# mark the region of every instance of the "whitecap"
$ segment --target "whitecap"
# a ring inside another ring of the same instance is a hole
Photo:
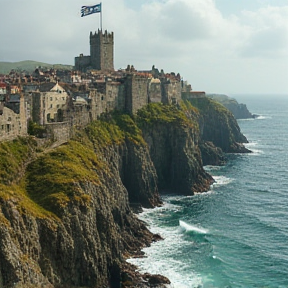
[[[201,234],[207,234],[208,232],[208,230],[201,227],[198,227],[187,223],[181,220],[179,220],[179,226],[186,231],[191,231]]]
[[[259,115],[254,119],[258,120],[271,119],[273,118],[271,116]]]
[[[224,167],[222,166],[217,166],[207,165],[203,167],[205,171],[209,172],[210,171],[218,171]]]
[[[211,186],[213,187],[211,188],[219,186],[226,185],[232,182],[233,180],[234,179],[223,176],[213,176],[213,178],[215,181]]]

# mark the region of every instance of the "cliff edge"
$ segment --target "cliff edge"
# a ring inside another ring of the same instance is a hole
[[[162,237],[152,234],[133,212],[131,207],[154,207],[161,204],[160,191],[192,195],[195,191],[199,192],[208,190],[213,178],[203,170],[203,153],[200,148],[204,145],[226,152],[245,152],[239,142],[247,142],[232,115],[219,109],[213,103],[207,102],[203,103],[186,101],[177,106],[173,105],[151,104],[138,111],[137,115],[131,116],[119,112],[103,115],[100,120],[92,122],[83,130],[76,131],[74,138],[65,144],[53,149],[39,145],[37,139],[29,137],[0,143],[0,287],[47,287],[51,288],[80,287],[163,287],[170,282],[167,278],[157,275],[141,275],[135,271],[135,267],[125,262],[126,257],[142,256],[141,248]]]

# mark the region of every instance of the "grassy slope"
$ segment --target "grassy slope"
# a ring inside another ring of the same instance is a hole
[[[69,70],[73,68],[73,66],[72,65],[52,64],[51,64],[40,62],[29,60],[25,61],[15,62],[0,62],[0,74],[8,74],[12,69],[19,70],[24,70],[29,72],[33,72],[36,68],[37,67],[42,66],[40,67],[50,68],[55,67],[53,68],[62,69],[67,69]]]
[[[128,115],[117,112],[102,117],[102,120],[92,122],[72,140],[56,149],[48,150],[44,153],[37,146],[36,142],[30,138],[19,138],[13,141],[0,143],[0,201],[9,199],[17,203],[17,207],[20,211],[40,217],[49,217],[61,214],[61,210],[71,202],[79,201],[84,205],[89,205],[90,197],[78,189],[77,183],[90,182],[101,186],[101,174],[110,172],[106,162],[102,160],[100,150],[108,146],[123,143],[126,139],[136,145],[146,145],[138,126],[145,123],[150,125],[158,121],[192,127],[198,130],[198,123],[187,115],[197,113],[189,103],[183,103],[181,109],[169,105],[151,104],[140,110],[135,120]],[[0,209],[0,222],[4,219]],[[24,163],[29,165],[26,169]]]

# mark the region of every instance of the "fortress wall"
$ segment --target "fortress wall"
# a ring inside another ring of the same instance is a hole
[[[80,56],[76,57],[75,58],[75,69],[79,71],[85,71],[87,67],[91,66],[91,57],[89,56],[84,56],[81,54]]]
[[[149,85],[149,92],[148,90],[149,98],[149,102],[152,103],[157,103],[161,102],[161,83],[159,79],[159,82],[152,82]]]
[[[126,82],[126,107],[125,107],[128,112],[134,114],[140,109],[146,105],[148,104],[148,88],[149,78],[138,75],[132,74],[133,75],[128,75]]]
[[[51,139],[59,144],[65,143],[66,142],[72,137],[73,131],[72,127],[70,122],[60,122],[56,123],[50,123],[45,125],[45,127],[47,130],[47,137]]]
[[[117,82],[106,82],[106,96],[105,98],[106,102],[106,106],[107,112],[110,112],[116,109],[119,110],[120,110],[119,103],[118,101],[121,83]]]
[[[92,121],[91,119],[91,115],[89,107],[86,105],[79,106],[81,105],[77,106],[75,106],[71,112],[67,114],[66,118],[65,116],[67,122],[71,122],[69,123],[73,126],[80,127],[84,127]]]
[[[27,135],[27,122],[25,110],[25,105],[24,98],[23,95],[20,99],[20,113],[18,114],[16,113],[12,110],[6,107],[2,107],[2,113],[0,116],[0,141],[7,140],[11,140],[16,138],[19,136],[23,136]]]
[[[193,91],[185,92],[185,91],[181,93],[181,96],[183,100],[187,100],[195,98],[202,98],[206,96],[206,93],[203,91]]]
[[[167,93],[168,103],[170,104],[174,103],[174,104],[178,103],[181,99],[181,89],[182,91],[181,82],[179,81],[171,81],[167,87]]]

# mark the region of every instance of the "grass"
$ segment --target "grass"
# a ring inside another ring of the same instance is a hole
[[[40,67],[38,66],[44,67],[48,69],[53,68],[57,69],[72,70],[73,66],[72,65],[52,64],[51,64],[40,62],[29,60],[25,60],[27,61],[11,62],[0,62],[0,74],[7,74],[12,70],[22,71],[24,70],[30,72],[31,72],[35,71],[36,67]]]
[[[74,139],[56,149],[41,152],[37,159],[30,159],[39,149],[36,142],[31,138],[19,138],[13,141],[0,143],[0,200],[12,200],[18,210],[22,213],[29,213],[39,217],[60,217],[63,209],[72,203],[89,207],[92,198],[80,187],[89,182],[97,186],[101,184],[102,172],[109,173],[109,168],[106,162],[96,155],[101,155],[101,149],[111,145],[119,145],[126,140],[138,145],[146,145],[142,136],[141,125],[152,125],[156,123],[170,123],[198,129],[197,119],[199,115],[196,108],[186,101],[177,106],[157,103],[149,105],[140,110],[135,117],[117,112],[103,116],[99,121],[92,122],[83,130],[78,132]],[[0,221],[5,223],[5,219],[0,209]],[[22,174],[22,181],[13,181],[19,179]],[[25,165],[30,162],[25,171]]]
[[[188,101],[202,113],[207,114],[211,111],[217,111],[220,113],[224,113],[225,115],[229,113],[230,113],[223,105],[207,97],[202,97],[204,98],[193,98],[186,101]]]
[[[24,138],[20,137],[12,141],[0,142],[0,183],[4,184],[8,184],[12,182],[17,179],[19,174],[23,168],[23,163],[27,161],[32,157],[34,149],[36,148],[37,144],[32,138],[22,137]]]
[[[91,197],[83,192],[79,187],[78,183],[84,183],[89,182],[99,186],[100,183],[98,171],[104,168],[105,164],[99,160],[91,147],[82,144],[76,141],[70,141],[67,145],[63,145],[49,153],[43,155],[28,166],[26,178],[26,187],[28,194],[31,198],[35,202],[45,209],[59,215],[61,209],[67,206],[72,201],[76,201],[82,205],[88,206],[91,199]]]
[[[173,105],[165,105],[161,103],[151,103],[137,112],[137,116],[136,121],[141,128],[143,124],[144,125],[153,125],[157,123],[174,123],[182,126],[191,127],[198,130],[198,124],[196,120],[198,113],[196,109],[189,103],[187,101],[181,102],[179,106]]]

